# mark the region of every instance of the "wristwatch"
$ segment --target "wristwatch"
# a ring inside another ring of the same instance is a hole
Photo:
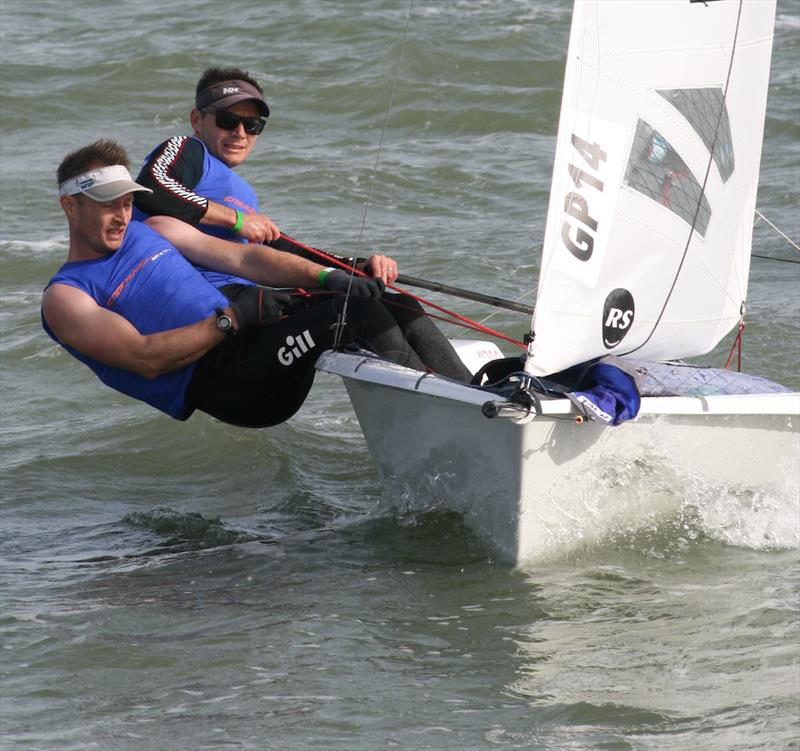
[[[218,328],[228,336],[231,336],[237,333],[233,326],[233,322],[230,316],[229,316],[220,308],[216,308],[215,311],[217,317],[216,322]]]

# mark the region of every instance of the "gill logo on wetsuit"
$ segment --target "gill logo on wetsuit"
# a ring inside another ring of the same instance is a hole
[[[309,330],[305,330],[296,337],[289,335],[286,339],[286,346],[282,347],[278,350],[277,356],[280,363],[285,366],[291,365],[294,361],[302,356],[315,346]]]

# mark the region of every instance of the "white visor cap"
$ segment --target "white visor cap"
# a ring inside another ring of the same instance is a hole
[[[59,195],[75,195],[81,193],[98,202],[109,202],[129,193],[134,192],[141,192],[152,193],[152,190],[134,182],[127,168],[121,165],[114,165],[94,169],[69,179],[59,185]]]

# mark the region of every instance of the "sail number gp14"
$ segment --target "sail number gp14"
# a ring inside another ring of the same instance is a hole
[[[592,255],[595,237],[598,227],[598,220],[591,215],[587,198],[575,189],[565,195],[564,210],[567,216],[561,227],[561,237],[565,246],[574,257],[581,261],[588,261]],[[574,133],[571,136],[571,143],[590,171],[570,163],[568,167],[569,174],[576,189],[590,189],[585,191],[589,196],[591,189],[603,193],[604,183],[599,177],[601,163],[606,162],[607,154],[598,143],[588,143]]]
[[[572,151],[567,167],[568,176],[564,176],[564,216],[561,228],[561,241],[573,258],[580,262],[581,271],[575,270],[573,274],[582,278],[585,283],[593,289],[604,286],[601,267],[614,210],[615,195],[618,191],[618,165],[608,163],[608,149],[601,146],[597,139],[584,139],[573,131],[570,140]],[[629,289],[616,287],[602,298],[601,325],[603,346],[607,349],[615,349],[631,330],[635,315],[635,301]],[[620,132],[606,121],[593,121],[592,132],[611,144],[613,154],[621,153]]]

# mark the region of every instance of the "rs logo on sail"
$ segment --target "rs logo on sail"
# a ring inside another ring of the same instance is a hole
[[[278,360],[282,365],[287,366],[291,365],[295,360],[301,357],[310,351],[315,345],[308,328],[296,337],[289,335],[286,339],[286,346],[280,348],[277,353]]]
[[[609,293],[603,307],[603,314],[602,331],[604,347],[611,349],[619,345],[630,329],[634,321],[635,309],[633,296],[629,291],[623,288],[618,288]]]
[[[588,261],[592,255],[598,223],[590,214],[589,203],[586,196],[576,190],[567,193],[564,203],[564,210],[568,217],[577,221],[577,225],[572,224],[569,219],[564,220],[561,230],[562,241],[571,254],[580,261]],[[602,193],[605,183],[592,173],[599,173],[601,163],[606,161],[608,154],[596,143],[589,143],[573,133],[571,137],[571,143],[591,172],[569,163],[569,174],[577,189],[587,187]],[[590,196],[590,191],[584,191]]]

